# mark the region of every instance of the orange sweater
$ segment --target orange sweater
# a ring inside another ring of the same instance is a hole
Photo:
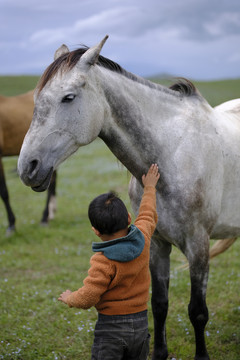
[[[72,293],[67,299],[67,304],[71,307],[76,307],[86,309],[95,306],[98,312],[107,315],[120,315],[140,312],[146,310],[149,296],[150,277],[149,266],[150,240],[156,226],[157,221],[156,204],[156,191],[154,187],[150,186],[145,186],[138,216],[133,226],[133,232],[139,232],[143,239],[143,246],[136,258],[130,261],[118,261],[109,259],[103,252],[98,252],[90,258],[90,262],[91,266],[84,281],[84,286]],[[125,242],[125,238],[119,238],[118,242]]]

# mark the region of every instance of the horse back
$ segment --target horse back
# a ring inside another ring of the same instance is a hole
[[[230,119],[233,118],[239,121],[240,121],[240,98],[236,99],[234,99],[223,103],[215,107],[214,110],[221,113],[225,116]]]

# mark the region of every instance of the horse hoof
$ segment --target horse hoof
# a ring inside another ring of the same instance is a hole
[[[196,355],[194,359],[195,360],[210,360],[210,358],[208,354],[204,355],[198,356]]]
[[[12,225],[8,227],[6,231],[6,237],[8,237],[14,234],[16,229],[15,230],[15,226],[13,225]]]
[[[41,227],[48,227],[48,225],[49,225],[47,221],[43,221],[40,223]]]
[[[157,353],[156,350],[152,355],[152,360],[167,360],[168,356],[168,352],[167,350],[165,351],[161,351]]]

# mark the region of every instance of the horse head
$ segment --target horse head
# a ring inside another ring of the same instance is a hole
[[[63,45],[55,52],[54,61],[45,71],[41,78],[35,91],[34,100],[35,106],[31,125],[25,137],[21,150],[18,162],[18,171],[21,179],[27,186],[31,186],[34,191],[43,191],[47,189],[53,172],[57,167],[61,163],[72,154],[81,146],[90,143],[98,136],[101,129],[104,117],[104,111],[102,106],[98,99],[98,91],[97,86],[92,86],[91,80],[92,68],[97,63],[100,52],[108,36],[106,36],[99,44],[83,51],[76,56],[76,51],[70,52],[66,45]]]

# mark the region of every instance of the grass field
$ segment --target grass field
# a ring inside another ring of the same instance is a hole
[[[90,356],[94,325],[96,320],[97,314],[94,308],[87,311],[76,309],[70,309],[57,301],[59,294],[67,288],[74,290],[81,286],[88,269],[91,253],[91,242],[96,240],[91,230],[87,215],[88,203],[98,194],[112,189],[118,192],[131,211],[127,191],[129,175],[100,140],[83,148],[61,165],[58,172],[57,187],[57,211],[55,219],[48,226],[43,228],[39,224],[47,193],[36,193],[22,184],[16,173],[17,158],[4,158],[4,165],[12,205],[17,218],[17,232],[9,238],[5,237],[7,222],[4,206],[0,203],[0,359],[12,360],[73,359],[89,360]],[[206,340],[211,360],[240,360],[240,307],[239,298],[240,277],[239,264],[240,242],[238,241],[229,250],[212,261],[210,271],[207,299],[209,310],[209,321],[206,328]],[[182,271],[177,268],[186,261],[178,249],[173,249],[171,257],[171,271],[169,315],[167,321],[167,330],[169,353],[169,359],[189,360],[194,358],[194,335],[187,313],[190,291],[189,276],[188,271]],[[231,80],[227,82],[213,83],[195,83],[202,93],[213,106],[230,98],[239,97],[240,80]],[[37,77],[0,77],[0,94],[12,95],[26,91],[34,87],[37,81]],[[149,301],[149,328],[153,336],[153,320]]]

